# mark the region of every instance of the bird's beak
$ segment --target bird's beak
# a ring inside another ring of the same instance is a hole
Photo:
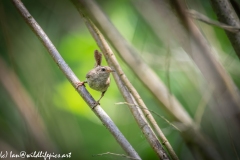
[[[111,69],[109,69],[108,72],[115,72],[115,70]]]

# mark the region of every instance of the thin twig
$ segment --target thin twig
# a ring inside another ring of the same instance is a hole
[[[46,48],[53,59],[56,62],[60,69],[75,88],[77,85],[80,81],[79,80],[64,60],[59,53],[48,37],[39,25],[31,15],[20,0],[12,0],[17,9],[20,13],[24,19],[36,35],[41,41]],[[85,88],[84,86],[81,86],[77,88],[78,92],[92,110],[102,122],[114,137],[116,140],[120,145],[125,152],[130,156],[136,158],[141,159],[137,153],[131,145],[119,130],[112,120],[111,119],[105,112],[101,107],[100,105],[94,107],[96,102]]]
[[[138,158],[134,158],[123,154],[119,154],[108,152],[104,153],[94,155],[91,156],[95,157],[98,156],[111,155],[123,157],[129,159],[136,160],[140,160]]]
[[[118,102],[114,104],[118,105],[125,104],[134,106],[144,110],[147,110],[159,117],[161,118],[174,128],[178,131],[181,132],[180,129],[177,128],[174,124],[169,121],[163,116],[154,111],[147,108],[142,107],[135,104],[130,104],[126,102]]]
[[[230,26],[220,22],[212,20],[204,15],[194,10],[187,10],[186,12],[193,18],[208,24],[211,25],[218,27],[231,32],[236,33],[240,31],[240,27],[238,27]]]

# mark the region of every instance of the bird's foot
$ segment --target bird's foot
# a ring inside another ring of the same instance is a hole
[[[86,81],[82,81],[84,82],[77,82],[75,87],[77,90],[79,86],[85,86]]]

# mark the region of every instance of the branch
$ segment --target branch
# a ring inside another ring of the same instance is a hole
[[[46,48],[53,59],[56,62],[60,69],[75,88],[79,82],[78,78],[76,76],[73,72],[68,66],[67,64],[56,49],[55,47],[47,36],[39,25],[30,14],[20,0],[12,0],[17,9],[20,13],[24,19],[36,35],[41,41]],[[123,135],[114,123],[101,107],[100,105],[99,105],[95,107],[94,106],[95,101],[89,93],[85,88],[84,86],[80,86],[77,90],[78,92],[85,101],[87,104],[98,117],[114,137],[118,143],[119,143],[122,148],[129,156],[139,159],[141,159],[137,153]]]
[[[186,12],[193,18],[208,24],[211,25],[218,27],[231,32],[236,33],[240,31],[240,27],[236,27],[227,25],[223,23],[221,23],[217,21],[212,20],[204,15],[194,10],[187,10]]]
[[[231,26],[240,27],[240,22],[238,17],[235,12],[235,11],[232,6],[229,0],[220,0],[222,1],[216,0],[211,0],[211,4],[217,16],[219,21],[226,24]],[[226,32],[227,35],[239,59],[240,59],[240,32],[236,33],[234,33]]]

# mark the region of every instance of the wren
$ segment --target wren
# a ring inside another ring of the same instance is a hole
[[[102,58],[102,54],[97,50],[95,50],[94,55],[96,63],[94,68],[87,73],[86,77],[86,81],[80,82],[78,83],[76,88],[77,88],[82,85],[84,85],[84,83],[88,83],[88,84],[90,87],[91,88],[102,93],[100,99],[96,101],[96,105],[101,103],[99,103],[102,98],[107,90],[110,84],[110,74],[111,72],[115,72],[114,70],[107,66],[101,66]]]

